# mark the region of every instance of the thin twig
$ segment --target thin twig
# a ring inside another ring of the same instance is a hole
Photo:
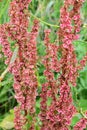
[[[50,26],[58,28],[60,27],[57,25],[51,24],[44,21],[40,18],[39,18],[33,14],[31,12],[30,15],[38,20],[44,24]]]

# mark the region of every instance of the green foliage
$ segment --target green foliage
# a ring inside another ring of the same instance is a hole
[[[81,114],[77,114],[73,117],[72,121],[71,126],[73,126],[82,118]]]
[[[14,127],[14,122],[13,124],[14,116],[14,111],[12,110],[11,109],[9,113],[5,115],[5,117],[1,123],[0,121],[0,130],[2,129],[5,130],[12,130]]]

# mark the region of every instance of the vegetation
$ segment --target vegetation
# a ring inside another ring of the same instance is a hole
[[[38,58],[36,75],[38,82],[38,94],[36,98],[36,107],[35,105],[36,113],[36,121],[35,128],[36,130],[40,130],[41,122],[37,115],[40,113],[40,104],[41,100],[40,96],[42,85],[46,80],[45,76],[43,74],[46,67],[45,65],[45,68],[43,64],[41,61],[45,55],[46,53],[46,47],[44,44],[44,30],[49,29],[51,29],[50,38],[50,42],[53,43],[57,37],[58,36],[54,33],[57,32],[60,26],[60,9],[63,5],[63,0],[32,0],[28,8],[28,12],[26,9],[25,12],[29,17],[29,25],[28,29],[29,33],[32,30],[34,18],[35,20],[36,18],[39,22],[39,34],[37,38],[37,49],[39,58]],[[14,76],[8,71],[8,65],[5,64],[6,57],[4,56],[2,45],[0,44],[0,92],[0,130],[14,130],[14,117],[15,119],[14,112],[14,107],[19,105],[18,104],[15,98],[15,93],[13,87],[14,80]],[[83,117],[85,117],[85,113],[87,110],[87,64],[83,69],[79,71],[79,75],[77,79],[77,83],[76,87],[71,87],[72,94],[75,107],[77,107],[79,112],[76,113],[73,118],[69,130],[73,130],[73,126]],[[87,8],[87,1],[85,0],[85,1],[82,6],[81,11],[81,21],[82,19],[81,31],[79,32],[80,36],[78,40],[74,40],[73,43],[78,61],[79,61],[86,55],[87,51],[87,12],[86,14]],[[0,26],[5,23],[8,23],[10,20],[9,14],[9,10],[10,2],[13,0],[1,0],[0,3]],[[14,63],[17,57],[17,48],[15,48],[15,42],[10,39],[9,40],[11,47],[11,49],[13,53],[12,57],[10,61],[12,63]],[[29,114],[27,117],[29,120],[29,122],[24,130],[28,130],[30,127],[32,120],[32,118]],[[47,102],[48,107],[51,103],[50,97]],[[55,72],[54,74],[56,80],[59,75]],[[61,54],[62,53],[58,54],[58,58],[59,60],[61,56]],[[60,44],[58,40],[55,43]],[[82,130],[86,130],[87,128],[85,129]]]

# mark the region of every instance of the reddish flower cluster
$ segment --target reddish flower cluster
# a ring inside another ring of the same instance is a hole
[[[74,130],[84,130],[86,128],[87,124],[87,119],[83,118],[81,118],[79,122],[74,126]]]
[[[60,15],[61,13],[60,24],[60,28],[58,33],[59,35],[60,44],[59,47],[54,44],[51,44],[49,40],[49,31],[48,29],[45,33],[45,39],[46,53],[47,51],[46,56],[44,60],[44,65],[46,69],[44,72],[44,76],[45,75],[47,79],[47,83],[42,86],[42,92],[41,96],[42,100],[41,105],[41,113],[42,111],[41,119],[43,124],[42,126],[42,130],[46,130],[44,129],[51,130],[68,130],[73,116],[76,111],[76,109],[73,104],[72,96],[70,88],[70,85],[76,86],[76,81],[78,74],[78,68],[80,69],[82,69],[78,67],[78,62],[76,58],[76,54],[75,53],[73,43],[72,45],[73,40],[75,40],[79,38],[78,35],[78,33],[80,30],[81,23],[80,18],[80,13],[79,11],[83,1],[71,0],[72,1],[65,0],[64,5],[61,9]],[[55,80],[53,71],[58,72],[60,72],[60,76],[58,80]],[[57,54],[60,48],[62,55],[60,61],[58,61]],[[47,106],[47,100],[49,96],[52,97],[51,105],[49,106]],[[85,67],[86,57],[80,62],[84,62],[85,63],[81,65]],[[73,5],[73,9],[69,11],[70,4],[71,5]],[[72,25],[72,21],[74,21],[74,26]],[[57,81],[59,81],[59,84],[57,84]],[[59,93],[59,96],[56,94]],[[44,106],[45,103],[45,108]]]
[[[5,63],[8,64],[9,64],[11,56],[12,56],[12,52],[10,46],[8,39],[8,37],[5,32],[6,32],[5,26],[7,25],[1,25],[0,28],[0,43],[2,44],[3,48],[2,50],[4,54],[6,57],[7,58]]]
[[[76,111],[76,109],[73,104],[72,96],[71,91],[71,85],[76,87],[76,81],[78,74],[78,70],[82,69],[86,62],[87,58],[87,56],[86,56],[80,61],[81,65],[78,65],[78,63],[72,42],[77,39],[79,39],[78,34],[80,30],[81,23],[80,16],[80,9],[84,0],[65,0],[64,5],[61,9],[60,14],[60,27],[58,31],[59,39],[59,46],[54,43],[50,43],[50,37],[49,39],[50,31],[51,30],[46,30],[45,33],[45,37],[44,41],[46,50],[46,55],[44,58],[43,63],[45,67],[44,74],[46,78],[46,80],[44,84],[42,84],[41,99],[41,106],[40,119],[42,122],[41,130],[69,130],[69,126],[70,126],[73,115]],[[37,67],[36,66],[38,56],[37,55],[37,47],[36,49],[37,44],[36,40],[38,32],[38,27],[39,27],[37,19],[36,21],[35,19],[34,24],[30,33],[27,31],[29,25],[28,22],[28,6],[31,1],[32,0],[14,0],[14,1],[10,3],[10,9],[9,13],[10,17],[10,22],[6,24],[0,26],[0,42],[3,46],[3,51],[7,58],[6,63],[9,65],[10,60],[12,55],[12,53],[8,39],[15,41],[15,47],[18,46],[18,55],[14,63],[10,64],[9,68],[10,72],[14,75],[14,81],[15,99],[16,97],[18,104],[19,102],[19,106],[15,108],[15,128],[16,130],[20,130],[25,129],[26,126],[29,121],[27,117],[31,116],[32,120],[30,128],[26,128],[30,130],[35,130],[35,105],[37,93],[37,85],[38,87],[37,79],[36,75],[35,75]],[[82,118],[79,123],[78,122],[74,128],[74,130],[80,130],[84,129],[87,123],[86,119]],[[61,50],[61,55],[59,60],[57,54],[59,51],[59,54]],[[51,102],[49,106],[47,103],[49,98],[51,98]],[[59,77],[55,79],[55,73],[57,73]],[[70,6],[72,6],[72,9],[70,9]]]
[[[15,98],[16,98],[19,105],[16,109],[15,107],[15,121],[14,119],[15,125],[15,129],[18,130],[22,130],[27,123],[28,121],[27,117],[28,115],[31,116],[32,120],[32,124],[31,125],[30,130],[34,130],[35,118],[34,120],[35,112],[35,106],[37,91],[37,79],[35,73],[37,58],[37,53],[36,44],[37,44],[36,40],[38,32],[38,21],[36,20],[35,19],[34,24],[31,32],[30,33],[27,31],[28,27],[28,23],[29,23],[27,11],[28,11],[28,6],[31,1],[32,0],[14,0],[14,1],[10,3],[10,12],[9,10],[10,18],[10,22],[7,24],[1,26],[0,31],[0,40],[3,47],[4,54],[7,56],[10,61],[12,54],[10,46],[8,42],[8,38],[9,38],[17,43],[15,45],[19,47],[18,54],[18,56],[13,64],[11,64],[9,69],[10,71],[14,76],[14,82]]]
[[[46,84],[45,82],[42,86],[41,99],[42,97],[41,106],[41,111],[40,115],[42,123],[43,124],[41,130],[49,129],[48,128],[49,126],[48,125],[49,123],[47,117],[47,112],[48,108],[47,103],[48,97],[51,97],[54,102],[56,100],[57,88],[56,80],[54,79],[54,75],[52,71],[53,70],[57,70],[58,66],[55,64],[58,63],[57,60],[57,54],[58,46],[54,45],[55,44],[50,44],[49,33],[50,35],[50,30],[46,30],[45,33],[45,38],[44,40],[46,48],[46,56],[44,57],[44,61],[43,61],[45,68],[44,74],[46,77],[46,81],[47,79]],[[53,62],[54,61],[56,62]]]

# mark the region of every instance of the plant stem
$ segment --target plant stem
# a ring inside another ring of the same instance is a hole
[[[31,12],[31,16],[35,18],[44,24],[50,26],[58,28],[60,27],[57,25],[51,24],[44,21],[40,18],[39,18],[33,14]]]

